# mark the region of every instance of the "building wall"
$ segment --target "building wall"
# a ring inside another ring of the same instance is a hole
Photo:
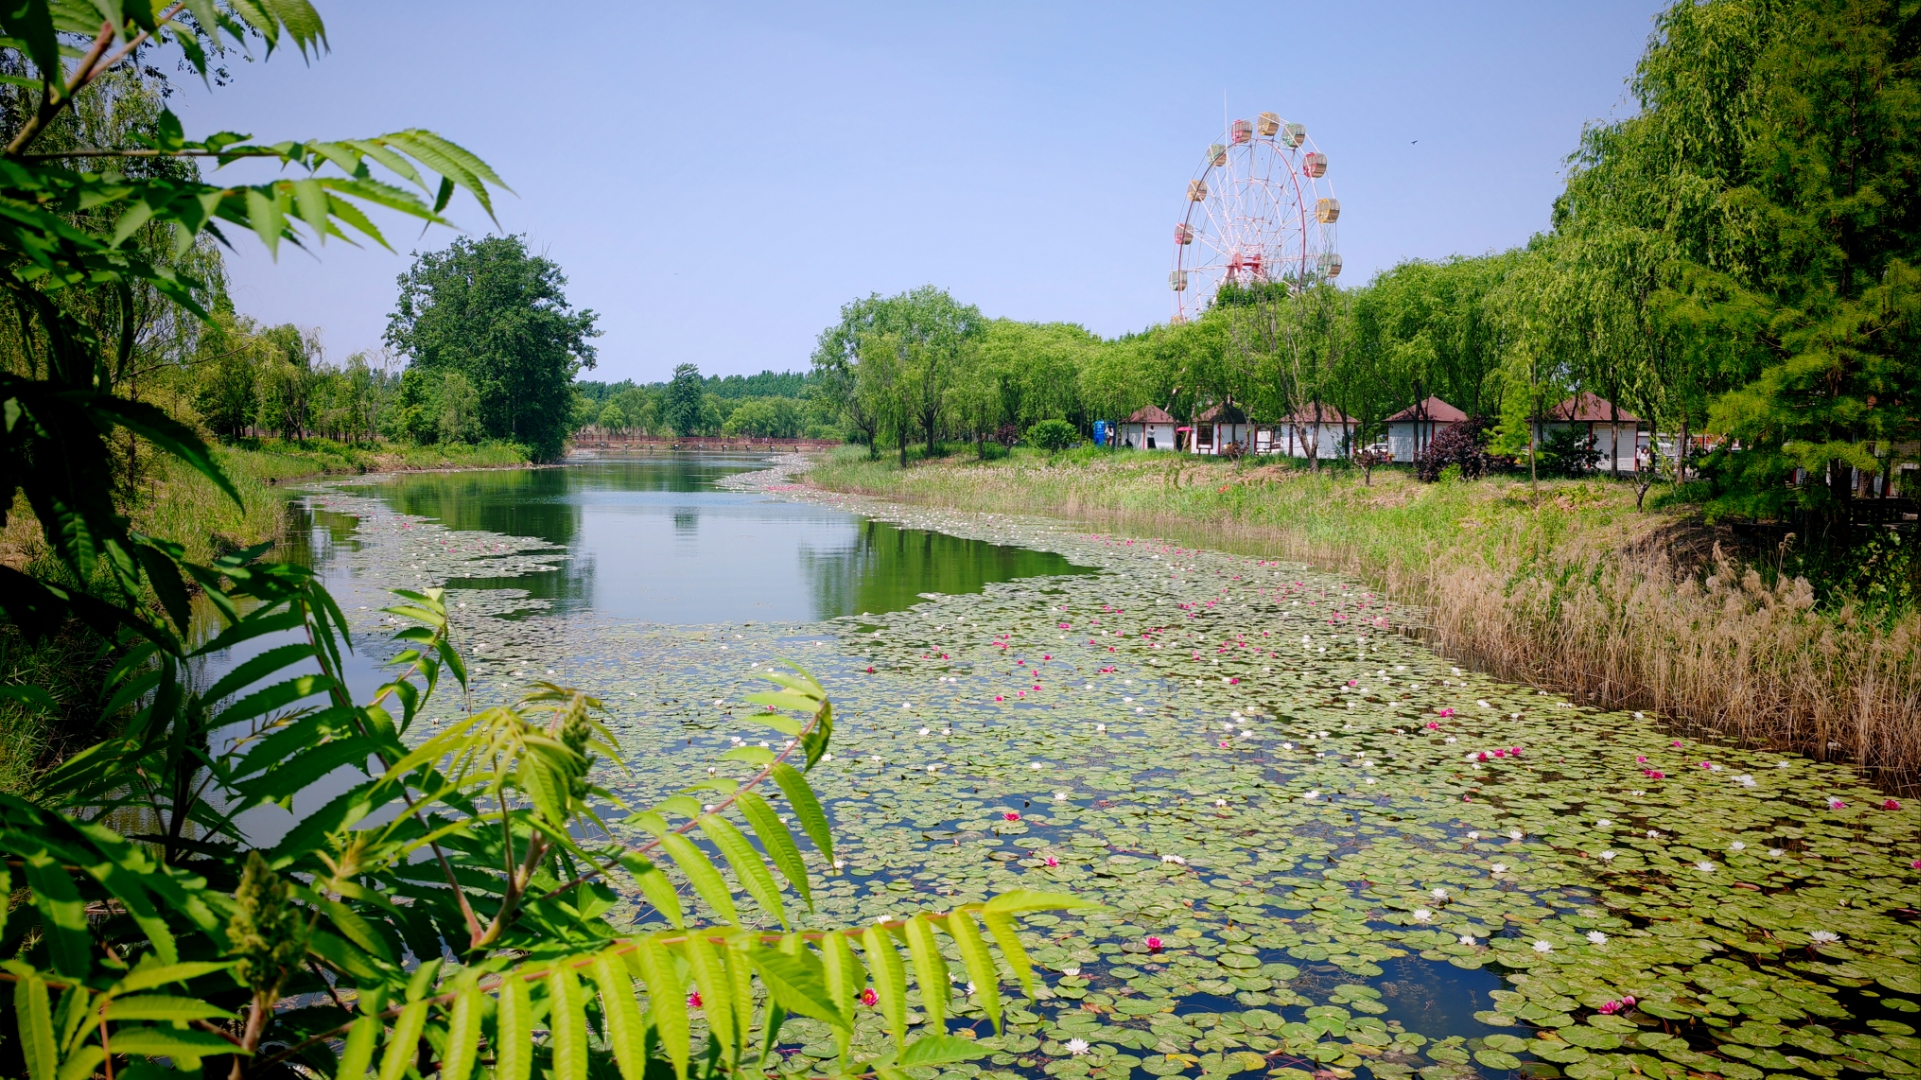
[[[1451,427],[1452,423],[1428,421],[1417,424],[1412,421],[1388,423],[1388,446],[1394,462],[1411,463],[1419,451],[1424,450],[1429,443]]]

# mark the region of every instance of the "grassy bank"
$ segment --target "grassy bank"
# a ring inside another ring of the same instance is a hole
[[[217,447],[215,455],[241,496],[243,505],[238,507],[203,477],[172,462],[162,463],[139,491],[132,514],[137,527],[150,534],[182,542],[196,561],[277,537],[284,520],[284,497],[278,486],[292,480],[319,475],[442,469],[505,467],[528,464],[526,449],[512,444],[421,446],[385,443],[355,447],[323,441],[300,443],[264,440],[250,445]]]
[[[168,460],[155,461],[129,495],[129,511],[136,528],[151,535],[181,542],[192,560],[203,562],[218,554],[278,538],[286,522],[284,483],[318,475],[429,469],[502,467],[527,464],[525,449],[511,445],[424,447],[385,444],[351,447],[319,441],[304,443],[264,441],[243,446],[215,448],[215,455],[243,499],[239,507],[204,478]],[[50,691],[53,707],[44,711],[14,700],[0,700],[0,791],[24,789],[42,762],[58,757],[68,743],[84,744],[103,704],[99,691],[115,653],[96,635],[75,624],[45,642],[29,643],[10,627],[0,628],[0,686],[37,686]],[[0,558],[20,568],[33,566],[45,555],[38,524],[22,502],[0,534]]]
[[[1819,605],[1805,580],[1771,575],[1736,559],[1684,506],[1638,512],[1632,487],[1603,479],[1543,482],[1537,502],[1524,479],[1422,484],[1397,471],[1377,470],[1367,486],[1358,470],[1330,469],[1311,476],[1303,464],[1239,463],[1161,453],[1072,452],[1053,458],[1022,452],[990,463],[959,457],[901,467],[850,449],[825,458],[807,477],[821,488],[962,509],[1056,516],[1108,531],[1166,538],[1194,546],[1295,559],[1355,574],[1424,613],[1424,632],[1439,649],[1498,675],[1575,694],[1599,704],[1659,712],[1686,726],[1752,744],[1795,749],[1819,758],[1852,760],[1889,786],[1909,787],[1921,769],[1921,616],[1866,612],[1848,603]]]

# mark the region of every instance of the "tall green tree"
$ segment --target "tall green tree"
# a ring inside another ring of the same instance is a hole
[[[677,366],[664,394],[664,417],[676,434],[693,435],[703,431],[704,385],[697,366],[689,363]]]
[[[566,280],[557,264],[528,251],[522,236],[509,235],[457,240],[442,252],[416,253],[414,265],[399,278],[400,293],[384,339],[424,372],[457,372],[479,393],[481,426],[488,437],[524,443],[537,460],[552,460],[560,454],[572,417],[572,383],[578,370],[595,366],[596,314],[590,310],[573,310],[564,293]]]

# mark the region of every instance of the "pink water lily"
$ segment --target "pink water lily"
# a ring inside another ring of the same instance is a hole
[[[1846,808],[1848,804],[1843,800],[1837,797],[1831,797],[1828,801],[1828,808],[1831,810],[1837,810]]]
[[[1455,711],[1451,708],[1443,708],[1438,711],[1438,715],[1444,718],[1450,718],[1455,715]]]
[[[1144,943],[1150,953],[1157,953],[1161,951],[1163,947],[1163,942],[1158,936],[1148,936]]]
[[[874,1006],[878,1000],[876,991],[870,987],[863,990],[859,999],[862,1005],[870,1007]]]
[[[1004,814],[1004,819],[1007,821],[1012,822],[1020,820],[1021,815],[1017,812],[1010,811]]]
[[[1895,811],[1901,809],[1901,804],[1897,799],[1889,798],[1883,801],[1882,810]]]

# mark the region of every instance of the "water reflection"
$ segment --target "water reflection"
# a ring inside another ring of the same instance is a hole
[[[841,511],[718,488],[718,479],[763,466],[759,459],[678,457],[589,462],[557,468],[396,475],[362,489],[402,513],[432,518],[456,530],[482,530],[547,541],[567,553],[551,571],[507,577],[471,577],[447,582],[451,589],[519,588],[560,614],[590,611],[615,617],[672,623],[815,620],[902,609],[920,601],[923,593],[978,593],[987,583],[1031,576],[1090,572],[1057,555],[869,521]],[[348,542],[348,534],[322,527],[323,512],[297,530],[310,538],[305,556],[325,572],[327,544]]]

